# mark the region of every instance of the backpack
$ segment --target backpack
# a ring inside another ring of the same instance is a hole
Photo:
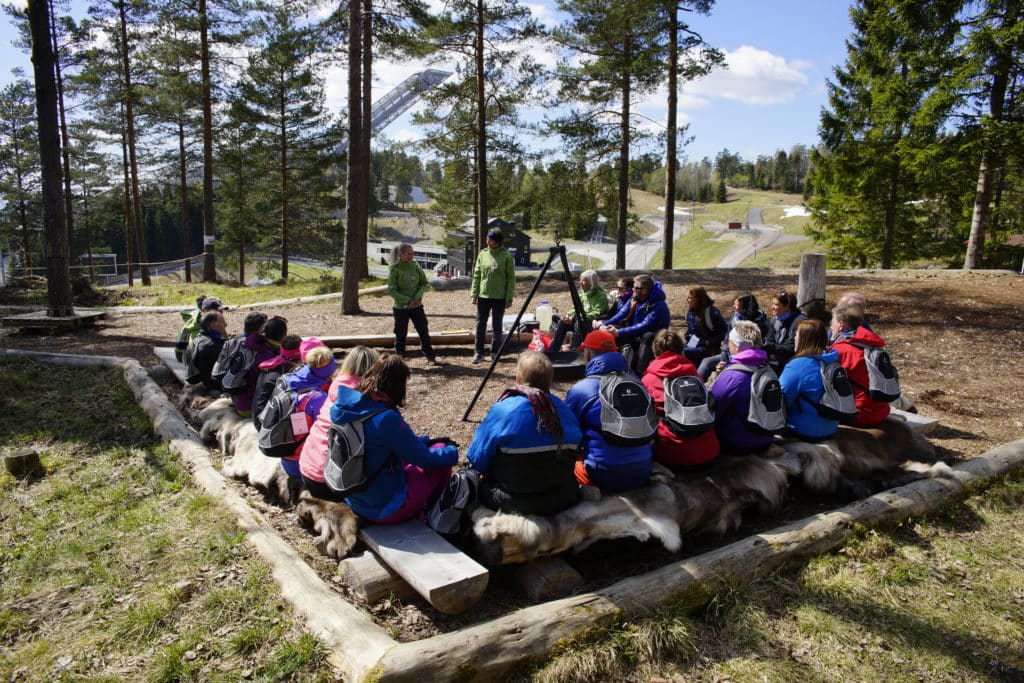
[[[213,380],[219,381],[223,390],[230,394],[239,394],[244,392],[248,387],[246,379],[247,372],[255,365],[256,354],[254,350],[244,346],[245,336],[240,335],[230,339],[225,343],[211,372],[211,376]]]
[[[890,402],[900,397],[901,391],[897,369],[894,366],[888,353],[884,348],[856,343],[851,344],[862,349],[868,373],[868,388],[857,384],[858,387],[866,391],[872,400],[880,402]]]
[[[425,520],[428,526],[444,536],[456,539],[462,531],[467,513],[477,501],[479,482],[479,474],[471,468],[464,468],[455,472],[445,486],[436,502],[426,513]]]
[[[625,372],[614,372],[601,375],[598,396],[600,403],[600,433],[609,444],[624,446],[634,446],[648,443],[654,439],[657,431],[658,420],[653,401],[645,387],[633,376]]]
[[[852,386],[845,368],[837,362],[819,363],[819,367],[824,391],[820,400],[814,406],[821,417],[838,421],[845,424],[851,424],[856,416],[856,406]],[[805,396],[800,396],[809,402]]]
[[[391,456],[374,472],[368,475],[366,471],[365,454],[365,438],[363,428],[363,422],[388,409],[382,408],[362,416],[356,420],[342,424],[332,423],[328,433],[327,459],[325,464],[324,475],[325,484],[332,490],[340,494],[349,495],[359,493],[367,489],[391,461]]]
[[[188,347],[190,346],[191,336],[191,331],[187,325],[182,327],[175,345],[175,357],[180,362],[187,363],[185,359]]]
[[[201,379],[199,370],[196,367],[194,361],[195,352],[199,341],[199,336],[198,336],[188,343],[182,354],[182,361],[186,368],[186,382],[190,384],[198,383]]]
[[[664,415],[661,420],[675,434],[685,437],[697,436],[704,433],[714,426],[714,399],[699,377],[687,375],[663,379],[664,395]]]
[[[263,454],[269,457],[281,458],[291,456],[308,433],[308,425],[304,411],[306,406],[315,393],[315,387],[308,387],[297,391],[289,389],[285,380],[282,376],[277,381],[272,395],[260,415],[261,426],[258,437],[258,447]]]
[[[751,376],[750,382],[751,386],[748,413],[746,420],[748,428],[756,432],[766,434],[780,434],[786,429],[786,412],[784,396],[777,375],[769,365],[751,366],[736,363],[728,366],[725,370],[736,370]]]

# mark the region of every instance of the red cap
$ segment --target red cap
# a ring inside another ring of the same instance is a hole
[[[597,330],[588,334],[581,345],[581,348],[586,348],[599,351],[618,351],[618,346],[614,337],[611,333],[603,330]]]

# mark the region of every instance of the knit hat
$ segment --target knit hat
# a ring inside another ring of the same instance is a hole
[[[222,303],[220,299],[216,297],[205,297],[202,301],[201,307],[200,307],[202,311],[218,310],[222,307]]]
[[[616,342],[615,337],[609,332],[602,330],[597,330],[588,334],[581,345],[581,348],[586,348],[599,351],[617,351],[619,347]]]
[[[302,342],[299,347],[301,362],[306,363],[306,356],[309,351],[320,346],[326,346],[318,337],[310,337]]]

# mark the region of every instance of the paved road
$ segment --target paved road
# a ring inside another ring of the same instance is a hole
[[[761,208],[752,208],[748,210],[747,221],[748,227],[736,235],[738,243],[717,263],[716,268],[731,268],[739,266],[744,260],[753,256],[756,250],[762,250],[780,242],[780,238],[792,236],[784,236],[782,229],[778,226],[763,223]],[[782,241],[794,241],[789,238]]]
[[[663,216],[658,214],[641,216],[638,226],[645,235],[626,245],[626,270],[641,271],[648,269],[651,260],[662,245]],[[603,239],[599,242],[588,241],[584,242],[566,242],[567,252],[576,254],[584,258],[584,268],[590,267],[586,260],[588,256],[602,260],[602,269],[613,269],[615,264],[616,248],[614,237]],[[685,234],[691,227],[689,217],[677,216],[674,233],[677,238]]]

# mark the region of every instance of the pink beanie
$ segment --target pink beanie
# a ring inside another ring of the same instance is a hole
[[[299,347],[300,356],[303,363],[306,363],[306,356],[309,351],[320,346],[326,346],[318,337],[311,337],[310,338],[303,340]]]

